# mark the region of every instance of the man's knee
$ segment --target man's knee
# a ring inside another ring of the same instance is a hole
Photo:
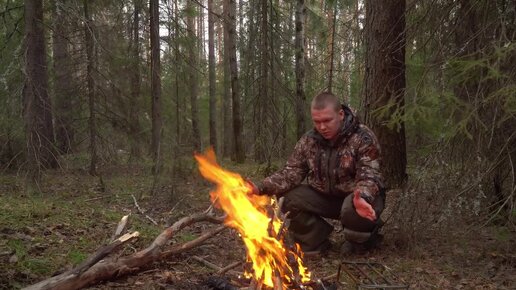
[[[306,205],[307,193],[309,191],[313,191],[307,185],[301,185],[294,188],[287,192],[283,195],[284,199],[282,210],[284,213],[289,212],[291,216],[303,211]]]

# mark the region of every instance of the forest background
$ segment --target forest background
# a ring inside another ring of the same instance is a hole
[[[318,92],[330,91],[357,111],[359,117],[377,133],[383,150],[385,176],[390,190],[386,245],[428,263],[445,255],[467,261],[465,252],[443,246],[451,244],[479,252],[470,266],[452,264],[447,270],[437,265],[443,287],[471,282],[509,288],[514,281],[515,252],[510,246],[515,237],[516,83],[516,2],[507,0],[393,1],[172,0],[151,1],[1,0],[0,5],[0,189],[0,257],[5,261],[0,279],[7,288],[24,286],[84,260],[98,245],[98,236],[110,236],[109,229],[97,227],[97,223],[112,224],[126,212],[135,212],[136,199],[161,225],[208,205],[208,186],[198,174],[192,154],[213,146],[222,164],[250,178],[259,179],[281,167],[299,137],[311,128],[309,101]],[[418,264],[405,264],[403,258],[398,269],[408,273],[427,274],[429,280],[419,287],[440,287],[433,272]],[[143,245],[160,229],[142,218],[132,226],[148,230]],[[421,258],[421,246],[430,240],[436,242],[430,257]],[[476,267],[488,263],[490,268],[475,276]],[[67,245],[64,255],[56,255],[63,243]]]

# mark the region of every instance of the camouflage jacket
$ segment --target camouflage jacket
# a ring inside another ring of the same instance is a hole
[[[377,139],[371,129],[360,123],[358,119],[347,106],[343,106],[345,114],[344,124],[335,141],[331,142],[325,139],[314,129],[306,133],[297,143],[284,168],[265,178],[259,186],[260,190],[263,194],[281,194],[302,183],[305,178],[310,186],[321,193],[334,195],[345,196],[351,193],[357,188],[367,195],[373,197],[377,195],[380,189],[384,187],[382,175],[380,171],[380,147]]]

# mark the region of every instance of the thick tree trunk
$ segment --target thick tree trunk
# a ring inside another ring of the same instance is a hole
[[[94,49],[93,24],[91,20],[88,6],[89,0],[84,0],[83,5],[85,21],[85,40],[87,60],[87,86],[89,110],[90,115],[89,118],[90,152],[90,160],[89,175],[97,175],[97,148],[96,139],[97,135],[95,109],[95,81],[93,77],[94,65]]]
[[[306,133],[306,98],[304,89],[305,71],[305,53],[304,49],[305,43],[305,33],[304,24],[306,12],[305,0],[297,0],[296,3],[295,26],[295,63],[296,85],[296,97],[295,101],[296,109],[296,127],[297,139],[301,138]]]
[[[131,32],[131,39],[130,52],[132,56],[131,65],[132,69],[131,80],[131,92],[128,116],[129,126],[130,154],[129,160],[138,160],[141,158],[140,141],[140,124],[138,111],[141,85],[140,76],[140,53],[139,30],[139,22],[141,7],[141,0],[133,0],[134,10],[132,31]]]
[[[229,62],[230,66],[231,82],[233,127],[233,139],[235,159],[239,163],[243,163],[245,160],[245,154],[243,146],[242,134],[243,130],[240,109],[240,88],[236,52],[235,31],[236,33],[235,25],[236,17],[235,19],[236,9],[236,5],[235,0],[224,0],[229,2],[225,6],[227,13],[225,24],[227,27],[228,36],[227,40],[229,49]]]
[[[198,106],[198,96],[199,92],[198,77],[198,44],[197,46],[198,40],[195,30],[195,19],[193,15],[187,15],[187,27],[190,45],[189,50],[189,75],[190,97],[191,109],[192,131],[192,135],[193,147],[196,152],[201,152],[201,142],[199,125]],[[187,1],[187,10],[192,12],[196,10],[193,1]]]
[[[394,128],[389,128],[386,124],[391,117],[403,115],[405,84],[405,0],[387,1],[366,0],[366,25],[365,29],[366,41],[366,62],[364,107],[365,119],[377,135],[382,148],[383,164],[383,170],[386,181],[388,187],[399,187],[406,181],[406,148],[404,123],[400,121],[400,125]],[[392,104],[387,115],[381,118],[371,113],[380,108],[384,109]]]
[[[55,0],[52,13],[53,17],[53,32],[52,36],[53,48],[53,61],[55,78],[54,81],[54,97],[56,110],[55,119],[56,139],[57,147],[61,153],[69,153],[72,149],[72,144],[75,135],[75,131],[72,125],[74,108],[73,105],[74,94],[72,94],[72,85],[71,58],[68,49],[68,25],[62,6],[67,1],[61,0]]]
[[[162,119],[161,112],[161,76],[160,53],[159,24],[159,0],[150,0],[150,27],[151,49],[151,86],[152,108],[152,153],[154,164],[153,173],[157,175],[160,170],[162,158],[161,153]]]
[[[217,144],[216,107],[216,84],[215,65],[216,67],[215,58],[214,33],[213,0],[208,0],[208,20],[209,62],[209,121],[210,147],[211,145],[216,153],[217,151]]]
[[[41,0],[25,0],[25,7],[25,81],[23,89],[24,115],[27,142],[28,180],[32,185],[38,185],[41,177],[41,169],[46,168],[53,168],[57,166],[57,161],[53,143],[54,143],[54,134],[52,124],[52,107],[50,99],[48,95],[48,82],[46,58],[45,38],[43,22],[43,6]]]

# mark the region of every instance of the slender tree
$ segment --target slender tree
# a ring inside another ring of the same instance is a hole
[[[223,134],[223,145],[223,157],[227,157],[234,158],[233,144],[232,131],[233,133],[232,126],[231,93],[231,75],[229,61],[229,50],[228,25],[225,24],[226,14],[226,10],[224,11],[224,15],[222,27],[223,33],[223,50],[222,54],[223,76],[223,86],[222,107],[221,114],[222,112]],[[226,0],[224,0],[224,10],[227,7]]]
[[[245,160],[245,154],[243,146],[242,134],[243,130],[240,109],[240,89],[236,51],[236,47],[235,34],[236,30],[235,25],[236,20],[235,16],[236,12],[236,5],[235,0],[225,0],[224,4],[226,19],[225,23],[227,34],[227,40],[226,45],[228,45],[229,53],[229,60],[231,80],[232,107],[233,127],[233,139],[235,159],[239,163],[243,163]]]
[[[306,98],[304,89],[305,73],[305,54],[304,50],[305,42],[305,31],[304,26],[306,11],[305,0],[297,0],[296,3],[295,26],[295,63],[296,85],[296,97],[295,101],[296,111],[295,113],[296,117],[296,125],[297,139],[301,138],[306,131]]]
[[[154,164],[153,172],[157,176],[160,170],[162,157],[161,154],[162,119],[161,112],[161,75],[160,52],[159,25],[159,0],[150,0],[150,27],[151,61],[151,86],[152,108],[152,153]]]
[[[133,0],[133,4],[134,8],[132,25],[130,49],[130,53],[132,57],[131,62],[131,94],[129,104],[129,110],[128,114],[129,128],[130,150],[130,155],[129,160],[140,159],[141,155],[140,146],[139,147],[140,140],[139,136],[141,131],[138,111],[138,106],[139,102],[141,85],[140,68],[140,41],[139,30],[141,6],[142,5],[141,0]]]
[[[383,169],[386,181],[388,187],[400,187],[406,179],[406,148],[404,124],[402,120],[397,120],[399,125],[392,128],[387,125],[391,117],[403,115],[405,86],[405,0],[382,1],[366,0],[366,24],[365,28],[366,46],[366,63],[364,107],[366,121],[377,135],[383,152]],[[388,110],[388,114],[375,114],[376,111]]]
[[[187,1],[187,10],[190,12],[187,16],[187,24],[188,36],[190,45],[188,49],[189,67],[189,77],[190,95],[191,111],[193,146],[195,151],[200,152],[201,148],[201,141],[199,125],[198,106],[199,85],[198,74],[198,59],[199,55],[197,46],[198,40],[195,28],[195,17],[193,11],[195,11],[195,7],[193,1]]]
[[[88,5],[92,1],[84,0],[83,2],[83,6],[85,22],[84,28],[87,63],[87,75],[86,73],[87,83],[88,105],[90,114],[89,119],[90,151],[90,160],[89,175],[97,175],[97,145],[96,141],[97,133],[96,123],[95,98],[95,81],[93,75],[95,65],[94,54],[94,31],[93,23],[90,16],[89,6]]]
[[[328,72],[328,86],[327,90],[331,93],[333,88],[334,66],[334,61],[335,57],[334,53],[335,47],[335,38],[336,26],[337,6],[337,2],[333,2],[332,6],[328,7],[327,18],[328,25],[330,32],[328,36],[328,62],[327,66]]]
[[[56,140],[58,149],[63,153],[69,153],[72,148],[72,142],[75,135],[75,131],[72,125],[74,108],[73,105],[74,94],[72,94],[72,84],[71,57],[68,48],[68,28],[69,24],[66,19],[63,7],[66,1],[60,0],[55,0],[52,7],[53,23],[52,44],[53,42],[53,64],[55,77],[54,82],[55,118]]]
[[[216,86],[215,61],[214,28],[213,1],[214,0],[208,0],[208,21],[209,61],[209,106],[210,104],[209,113],[209,122],[210,140],[210,144],[214,149],[217,153],[217,147],[216,112]]]

